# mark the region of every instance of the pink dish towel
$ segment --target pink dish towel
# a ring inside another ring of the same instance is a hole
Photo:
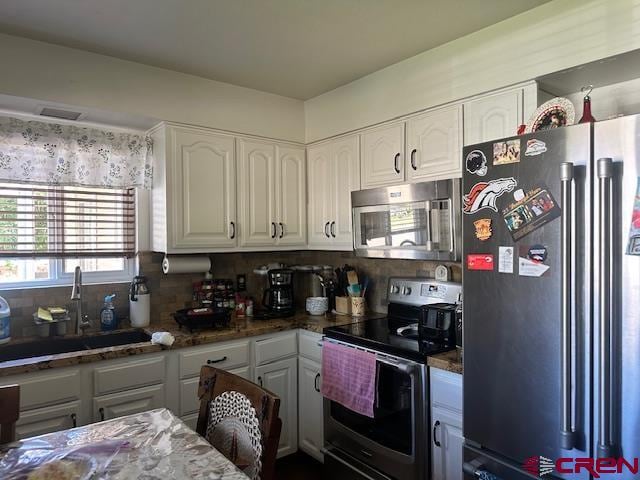
[[[321,392],[324,397],[336,402],[353,411],[372,418],[374,417],[374,409],[376,378],[376,358],[375,354],[349,347],[325,341],[322,350],[322,379]]]

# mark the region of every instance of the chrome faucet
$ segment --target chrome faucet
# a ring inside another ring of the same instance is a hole
[[[82,274],[80,266],[76,266],[74,274],[74,280],[72,289],[71,300],[76,306],[75,310],[76,314],[76,334],[80,335],[84,334],[84,330],[90,327],[90,322],[85,320],[84,319],[82,311]]]

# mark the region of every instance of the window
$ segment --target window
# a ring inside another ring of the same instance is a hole
[[[88,282],[128,280],[131,275],[130,258],[135,255],[135,189],[116,189],[58,186],[29,185],[12,183],[0,183],[0,287],[14,286],[60,284],[70,283],[74,268],[79,265],[86,274],[84,278]]]

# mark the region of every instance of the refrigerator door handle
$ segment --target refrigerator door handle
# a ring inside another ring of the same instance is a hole
[[[612,457],[611,433],[611,363],[610,358],[611,320],[611,296],[612,250],[613,216],[612,212],[613,204],[612,179],[613,175],[613,163],[611,158],[600,158],[597,162],[597,172],[599,191],[599,240],[600,244],[599,253],[599,307],[598,311],[600,332],[599,337],[599,410],[598,415],[599,423],[597,455],[599,458]]]
[[[561,228],[561,295],[562,299],[561,306],[561,378],[562,400],[560,441],[561,447],[566,450],[571,450],[575,448],[575,439],[576,435],[573,426],[572,375],[573,371],[572,360],[572,310],[575,303],[572,286],[573,278],[572,264],[573,256],[572,252],[574,167],[573,163],[566,162],[560,164],[561,194],[563,209]]]

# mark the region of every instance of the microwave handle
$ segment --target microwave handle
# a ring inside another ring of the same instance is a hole
[[[432,220],[431,207],[431,201],[425,201],[426,217],[426,239],[425,246],[426,250],[431,251],[433,248]]]

